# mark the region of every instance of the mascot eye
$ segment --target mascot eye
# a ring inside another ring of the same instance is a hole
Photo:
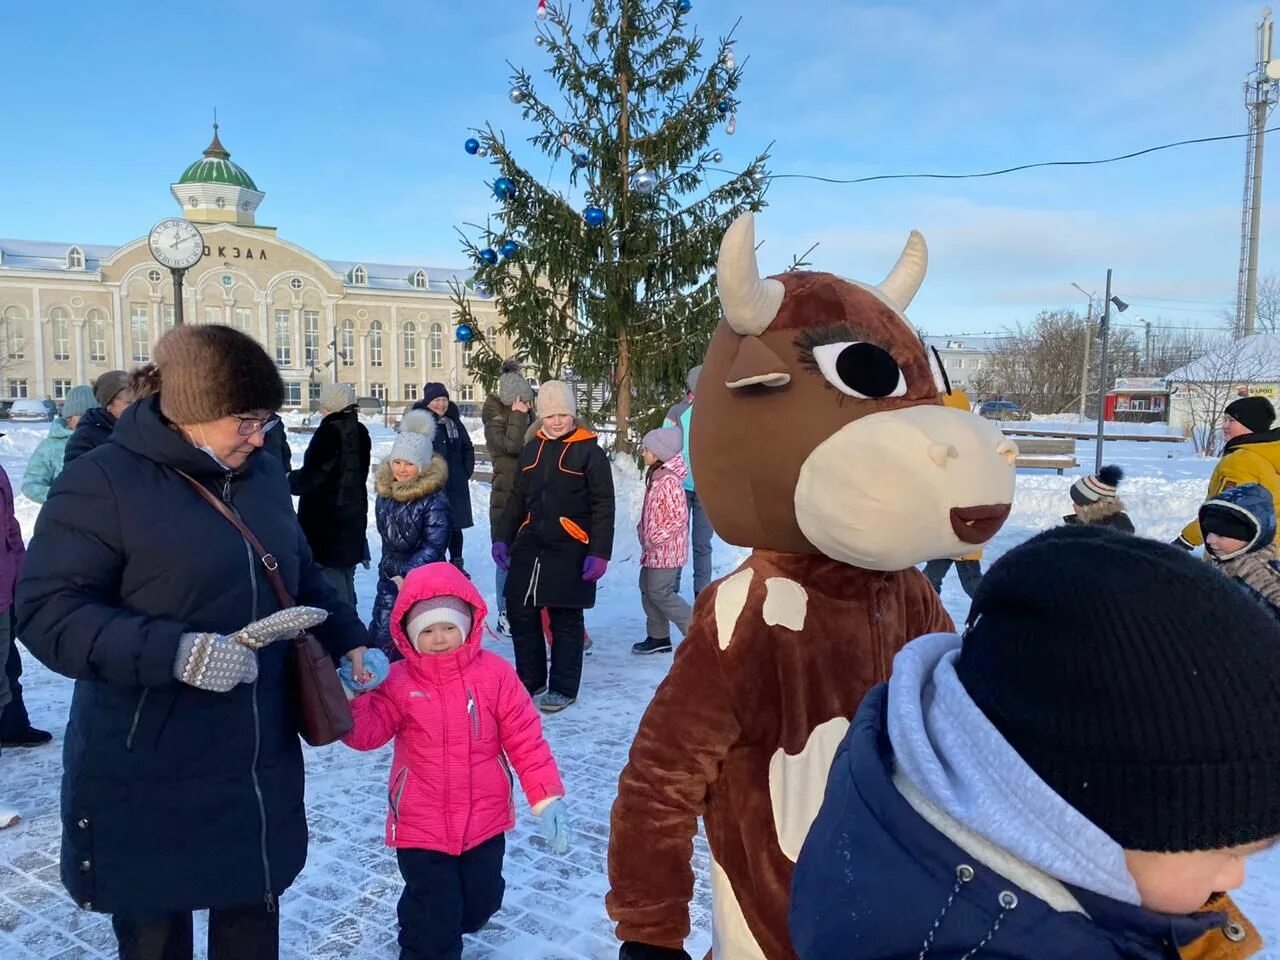
[[[858,399],[879,399],[905,396],[907,384],[900,368],[892,356],[882,348],[867,342],[839,342],[814,346],[812,352],[814,361],[825,378],[840,392]]]
[[[931,371],[933,375],[935,385],[940,395],[948,395],[953,391],[943,364],[936,348],[929,346],[929,358]]]

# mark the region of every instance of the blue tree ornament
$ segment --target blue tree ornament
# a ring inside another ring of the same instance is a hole
[[[516,255],[519,250],[519,245],[513,240],[507,238],[500,246],[499,250],[503,258],[510,258]]]
[[[688,13],[691,9],[692,4],[691,0],[677,0],[676,8],[679,13]]]
[[[488,246],[480,251],[479,255],[482,260],[491,265],[498,263],[498,253]]]
[[[589,165],[590,159],[588,155],[584,153],[576,153],[573,158],[574,166],[579,168]]]
[[[455,332],[455,337],[457,342],[465,343],[470,342],[474,339],[475,334],[473,329],[469,324],[462,323],[457,326]]]
[[[587,226],[595,228],[603,226],[606,220],[606,215],[603,209],[593,204],[585,208],[583,212],[583,219]]]
[[[480,142],[475,138],[468,138],[464,143],[464,150],[470,155],[476,155],[480,148]]]
[[[495,180],[493,187],[493,191],[496,197],[501,200],[509,200],[515,193],[515,185],[514,181],[507,177],[500,177]]]

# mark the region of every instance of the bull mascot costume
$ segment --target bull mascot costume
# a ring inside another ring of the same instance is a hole
[[[954,628],[937,595],[914,565],[930,559],[963,555],[991,539],[1010,513],[1017,448],[991,423],[943,404],[950,387],[936,355],[925,347],[904,314],[924,278],[928,251],[915,231],[895,267],[878,287],[824,273],[795,271],[762,280],[757,270],[753,215],[735,220],[722,241],[716,280],[724,316],[707,350],[692,422],[691,457],[697,488],[717,534],[732,544],[754,548],[742,566],[701,594],[689,632],[638,728],[612,813],[607,908],[616,925],[623,960],[679,960],[690,928],[693,841],[702,816],[711,853],[713,950],[715,960],[788,960],[795,957],[786,929],[793,866],[823,797],[832,759],[865,692],[888,677],[894,655],[912,638]]]

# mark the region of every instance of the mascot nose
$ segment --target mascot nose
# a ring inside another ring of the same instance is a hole
[[[1016,459],[1020,452],[1017,445],[1014,441],[1007,439],[1003,439],[999,444],[996,449],[997,454],[1003,458],[1010,466],[1015,465]]]
[[[958,459],[959,452],[954,445],[940,442],[931,442],[928,448],[928,457],[940,468],[946,468],[949,460]]]

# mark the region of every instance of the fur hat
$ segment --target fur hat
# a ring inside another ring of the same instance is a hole
[[[1108,465],[1101,468],[1097,475],[1081,477],[1073,483],[1070,489],[1070,495],[1073,502],[1083,508],[1102,501],[1116,500],[1118,496],[1117,488],[1124,475],[1120,466]]]
[[[424,385],[421,401],[424,405],[440,397],[449,398],[449,393],[447,388],[443,383],[437,382],[429,382]]]
[[[458,628],[465,639],[470,636],[473,620],[473,609],[466,601],[459,597],[448,595],[441,595],[419,601],[411,607],[405,619],[405,632],[411,643],[416,644],[416,638],[424,630],[435,624],[442,623],[452,624]]]
[[[284,387],[276,365],[257,341],[236,329],[221,325],[177,326],[158,341],[154,350],[155,362],[133,372],[131,386],[140,398],[159,392],[161,413],[172,423],[181,425],[211,422],[226,416],[254,411],[278,411],[284,400]]]
[[[683,431],[677,427],[665,427],[652,430],[645,434],[642,441],[643,447],[653,453],[660,461],[665,462],[683,454]]]
[[[517,399],[521,399],[527,404],[532,404],[534,396],[533,391],[527,380],[519,371],[518,362],[514,370],[506,369],[514,361],[506,361],[503,365],[503,371],[498,381],[497,389],[498,397],[503,404],[509,406]]]
[[[576,399],[573,387],[565,381],[559,380],[551,380],[541,385],[537,397],[537,413],[540,418],[557,415],[576,416]]]
[[[93,392],[98,407],[106,408],[123,391],[129,387],[129,374],[122,370],[112,370],[102,374],[93,382]]]
[[[1223,412],[1253,432],[1262,432],[1271,429],[1275,419],[1275,411],[1269,400],[1260,396],[1248,396],[1237,399],[1228,405]]]
[[[435,417],[429,412],[421,409],[412,409],[405,414],[399,426],[399,431],[393,443],[388,460],[400,460],[413,463],[422,469],[430,463],[433,453],[433,440],[435,435],[437,422]]]
[[[97,406],[93,388],[87,385],[77,385],[66,394],[62,409],[62,415],[64,419],[81,416]]]
[[[320,408],[335,413],[346,409],[356,403],[355,387],[351,384],[326,382],[322,384],[319,393],[318,401]]]

